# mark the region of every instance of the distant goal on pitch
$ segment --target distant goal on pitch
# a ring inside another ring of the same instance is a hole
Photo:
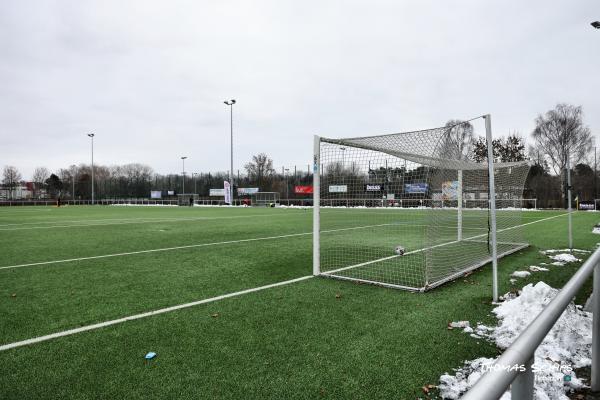
[[[280,194],[277,192],[257,192],[251,195],[251,206],[268,207],[274,207],[279,205],[280,201]]]
[[[376,136],[335,139],[314,136],[314,165],[313,274],[347,280],[417,291],[425,291],[457,278],[487,263],[498,259],[528,246],[523,233],[523,209],[530,207],[523,197],[524,184],[529,170],[528,162],[496,163],[492,161],[475,162],[468,151],[464,136],[465,122],[433,129]],[[485,132],[491,137],[490,117],[486,115]],[[497,297],[497,278],[494,278],[494,296]]]

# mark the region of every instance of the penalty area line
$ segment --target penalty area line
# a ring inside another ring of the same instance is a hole
[[[117,253],[83,257],[68,259],[54,260],[29,263],[6,266],[0,266],[0,270],[12,269],[26,267],[75,262],[115,257],[161,252],[197,248],[224,245],[250,242],[272,240],[302,236],[312,235],[312,232],[298,233],[274,236],[234,240],[217,242],[213,242],[171,247],[143,250],[138,251]],[[320,231],[323,233],[344,231],[361,229],[385,226],[393,225],[395,224],[382,224],[343,228]]]
[[[164,308],[116,319],[62,331],[16,342],[0,345],[0,351],[4,351],[15,348],[38,343],[58,338],[98,329],[131,321],[175,311],[196,306],[243,295],[303,281],[314,277],[311,275],[302,277],[235,292],[230,293],[214,297],[187,303]]]

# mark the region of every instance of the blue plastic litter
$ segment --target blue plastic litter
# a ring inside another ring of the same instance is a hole
[[[145,355],[145,359],[148,360],[150,360],[156,357],[156,353],[154,352],[149,352]]]

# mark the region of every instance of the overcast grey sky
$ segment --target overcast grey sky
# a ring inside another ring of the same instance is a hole
[[[503,135],[515,129],[529,136],[535,116],[561,102],[584,106],[586,121],[594,133],[600,132],[600,32],[589,25],[600,18],[600,4],[597,0],[533,1],[514,0],[414,1],[226,1],[6,1],[0,4],[0,165],[16,165],[28,179],[36,165],[56,169],[90,160],[88,131],[95,133],[95,162],[101,164],[147,163],[160,173],[181,172],[181,155],[188,156],[186,171],[223,171],[229,168],[229,111],[222,101],[234,97],[234,169],[242,168],[254,153],[265,152],[272,157],[277,168],[298,166],[304,169],[312,157],[312,134],[342,138],[442,126],[448,119],[467,118],[491,112],[494,135]]]

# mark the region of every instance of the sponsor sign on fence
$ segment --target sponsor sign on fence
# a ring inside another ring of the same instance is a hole
[[[411,183],[409,184],[405,184],[405,192],[409,194],[423,194],[427,192],[428,188],[428,184],[426,183]]]
[[[150,198],[153,199],[161,199],[162,197],[162,192],[160,191],[151,191],[150,194]]]
[[[457,200],[458,198],[458,181],[447,181],[442,183],[442,196],[443,200]]]
[[[595,210],[595,205],[594,201],[580,201],[578,204],[578,209],[581,210]]]
[[[346,193],[347,191],[347,185],[330,185],[329,188],[329,192],[332,193]]]
[[[313,186],[307,186],[299,185],[294,187],[294,193],[299,194],[312,194],[313,192]]]
[[[379,192],[384,190],[384,184],[365,184],[364,189],[365,192]]]
[[[225,195],[225,189],[209,189],[209,196],[214,197],[224,197]]]
[[[250,195],[259,192],[259,188],[237,188],[237,191],[238,195]]]

